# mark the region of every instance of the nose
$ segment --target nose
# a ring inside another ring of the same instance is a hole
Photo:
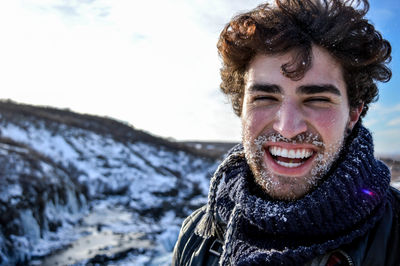
[[[302,111],[294,101],[284,101],[281,105],[278,111],[272,128],[286,138],[291,139],[298,135],[307,131],[307,126],[304,115]]]

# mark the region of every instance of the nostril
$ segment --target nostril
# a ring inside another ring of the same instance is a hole
[[[307,131],[307,126],[306,122],[302,119],[297,117],[291,117],[293,118],[281,119],[278,120],[273,123],[273,129],[284,137],[290,139],[291,139],[296,136]]]

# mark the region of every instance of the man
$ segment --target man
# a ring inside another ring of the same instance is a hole
[[[361,120],[368,110],[368,106],[378,95],[376,81],[389,81],[392,72],[385,66],[390,60],[391,47],[364,17],[369,7],[367,0],[361,2],[332,0],[278,0],[274,5],[264,4],[249,12],[236,16],[222,31],[218,45],[223,64],[221,71],[222,89],[231,99],[235,113],[241,118],[243,134],[242,144],[231,150],[214,175],[211,181],[208,203],[184,221],[174,252],[173,265],[400,265],[400,193],[389,186],[390,176],[388,168],[374,156],[371,134],[362,125]]]

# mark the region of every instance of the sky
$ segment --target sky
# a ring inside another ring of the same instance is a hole
[[[240,141],[241,137],[240,121],[233,113],[229,102],[219,90],[220,79],[219,74],[220,62],[217,52],[216,45],[220,31],[233,15],[256,7],[262,1],[246,0],[158,0],[148,1],[126,0],[15,0],[2,2],[0,10],[0,98],[30,104],[66,108],[77,112],[112,117],[159,136],[180,140]],[[386,84],[379,84],[380,100],[372,105],[363,123],[372,131],[376,146],[376,152],[385,154],[400,153],[400,38],[396,32],[399,22],[400,3],[395,0],[375,0],[370,2],[371,6],[368,17],[385,38],[391,42],[393,50],[393,59],[390,65],[393,71],[392,80]]]

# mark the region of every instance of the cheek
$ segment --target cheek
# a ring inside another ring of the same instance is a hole
[[[339,110],[322,110],[318,112],[314,112],[311,114],[309,114],[309,121],[311,125],[315,128],[322,137],[325,142],[335,141],[341,138],[342,136],[348,120],[348,114]]]
[[[246,131],[246,134],[252,136],[256,137],[260,135],[267,126],[270,125],[273,120],[274,114],[271,112],[267,112],[264,110],[258,110],[254,109],[250,112],[246,112],[246,113],[242,118],[242,126],[244,131]]]

